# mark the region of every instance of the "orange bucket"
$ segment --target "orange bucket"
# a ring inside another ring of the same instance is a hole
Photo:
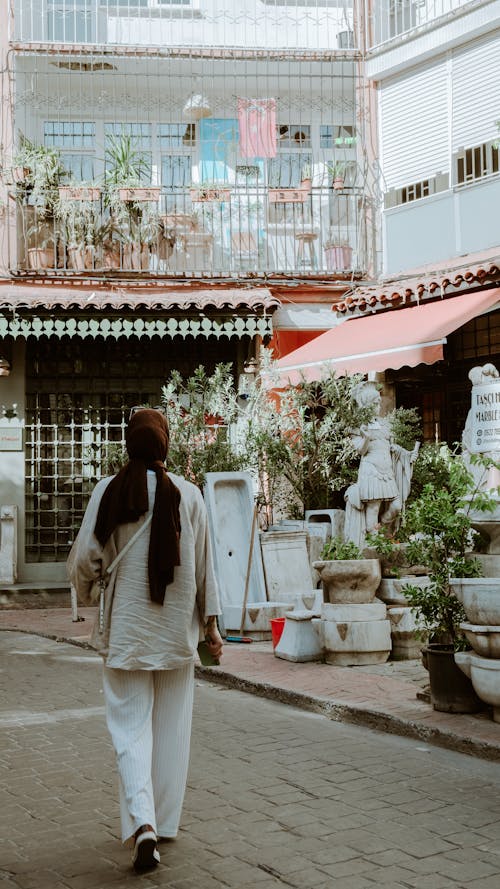
[[[270,619],[273,649],[275,649],[279,642],[284,628],[285,621],[285,617],[278,618]]]

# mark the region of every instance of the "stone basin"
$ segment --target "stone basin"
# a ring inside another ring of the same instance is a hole
[[[463,605],[468,621],[472,624],[500,626],[500,578],[479,577],[481,578],[451,578],[450,585],[452,592]]]
[[[328,560],[314,562],[313,566],[319,573],[322,583],[326,601],[337,604],[364,604],[372,602],[381,580],[381,574],[380,563],[378,559]]]
[[[484,657],[500,659],[500,626],[484,626],[464,622],[459,625],[476,653]]]
[[[500,660],[482,657],[470,652],[456,652],[454,656],[456,663],[465,674],[471,679],[474,690],[480,699],[493,707],[493,720],[500,724]]]

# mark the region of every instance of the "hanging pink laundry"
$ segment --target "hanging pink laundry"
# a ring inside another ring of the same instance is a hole
[[[239,141],[240,155],[244,158],[267,158],[276,156],[276,104],[275,99],[256,99],[238,98]]]

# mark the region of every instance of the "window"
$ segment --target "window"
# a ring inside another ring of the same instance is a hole
[[[192,156],[194,147],[196,143],[196,124],[168,123],[170,124],[159,124],[157,129],[158,139],[161,155],[161,181],[165,202],[165,211],[170,212],[189,212],[191,208],[187,191],[192,181]]]
[[[296,124],[292,125],[282,124],[277,126],[277,140],[279,149],[284,148],[311,148],[311,129],[310,125]]]
[[[158,136],[161,149],[175,148],[184,146],[189,147],[194,146],[196,142],[196,126],[194,123],[188,124],[182,124],[175,123],[171,124],[158,124]]]
[[[271,188],[295,188],[299,187],[301,181],[303,167],[312,165],[312,154],[300,152],[294,153],[284,152],[280,152],[276,157],[269,160],[268,171],[268,183]]]
[[[448,174],[439,173],[434,176],[416,183],[409,184],[396,189],[391,189],[385,194],[384,205],[386,209],[392,207],[412,202],[449,189],[449,178]]]
[[[355,128],[353,126],[339,125],[320,125],[320,148],[332,148],[336,146],[342,147],[350,147],[356,144]]]
[[[456,184],[460,185],[475,181],[487,176],[499,173],[499,149],[496,142],[489,142],[470,148],[461,150],[456,156]]]
[[[44,143],[46,147],[54,147],[60,150],[61,160],[71,179],[78,181],[92,181],[95,176],[95,160],[94,156],[95,142],[95,123],[91,122],[71,121],[45,121],[44,126]]]
[[[48,40],[72,43],[90,43],[95,41],[95,27],[96,17],[94,0],[56,0],[49,0],[47,11]]]

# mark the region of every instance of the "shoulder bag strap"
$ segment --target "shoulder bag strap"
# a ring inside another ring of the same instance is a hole
[[[105,592],[109,577],[122,558],[143,532],[151,523],[152,519],[152,512],[127,542],[104,572],[99,579],[100,594],[99,601],[99,632],[103,634],[104,628],[104,618]]]

